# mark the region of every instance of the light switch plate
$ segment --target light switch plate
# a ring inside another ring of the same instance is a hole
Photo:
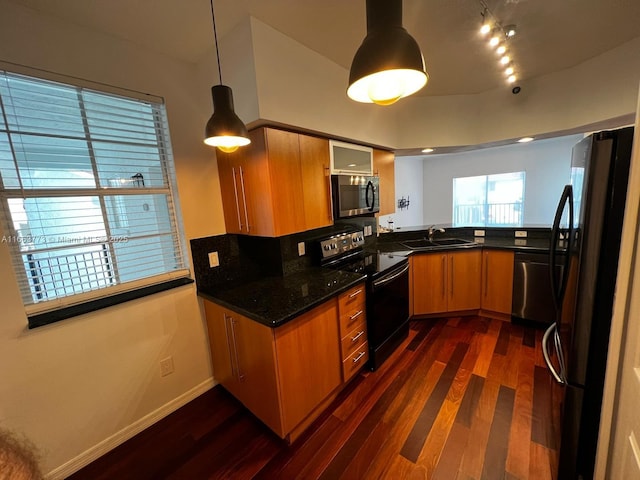
[[[485,235],[485,230],[474,230],[474,237],[484,237]]]
[[[515,238],[526,238],[527,236],[527,231],[522,231],[516,230],[515,233]]]
[[[305,255],[305,243],[303,242],[299,242],[298,245],[298,255],[301,256]]]
[[[211,268],[220,266],[218,252],[211,252],[208,254],[209,264]]]
[[[371,236],[372,234],[372,226],[370,225],[366,225],[364,228],[364,235],[367,236]]]

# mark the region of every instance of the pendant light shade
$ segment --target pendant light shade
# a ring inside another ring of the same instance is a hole
[[[231,88],[225,85],[216,85],[212,87],[212,93],[214,112],[207,123],[205,131],[205,138],[204,142],[209,145],[217,147],[221,150],[228,153],[235,151],[241,146],[244,146],[250,143],[247,128],[234,111],[233,96]]]
[[[424,87],[428,79],[423,57],[418,44],[402,25],[402,0],[366,0],[367,24],[367,35],[355,55],[351,65],[347,95],[352,99],[359,102],[389,105],[404,97],[411,95]]]
[[[229,153],[236,151],[240,146],[244,146],[250,143],[247,128],[237,115],[234,110],[233,94],[231,88],[222,84],[222,78],[216,28],[215,18],[213,4],[213,0],[210,0],[217,62],[220,84],[211,87],[214,111],[207,123],[205,130],[205,136],[204,143],[208,145],[214,146],[224,152]]]

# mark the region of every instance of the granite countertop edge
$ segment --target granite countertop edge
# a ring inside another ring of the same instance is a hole
[[[517,245],[513,239],[507,240],[485,239],[483,243],[466,244],[466,245],[431,248],[415,249],[411,250],[398,241],[394,242],[377,243],[377,251],[381,253],[388,253],[407,256],[414,254],[445,252],[483,248],[495,250],[507,250],[534,253],[548,253],[549,249],[548,242],[544,240],[540,241],[535,240],[529,245]]]
[[[197,293],[200,297],[230,309],[270,328],[276,328],[311,310],[324,302],[333,298],[356,285],[365,281],[367,276],[359,274],[353,273],[351,279],[320,295],[314,296],[306,302],[295,308],[283,310],[282,313],[274,317],[268,318],[245,307],[234,302],[229,301],[224,298],[224,289],[218,294],[199,289]],[[265,279],[260,282],[268,282],[270,279]],[[276,293],[277,287],[272,290]]]

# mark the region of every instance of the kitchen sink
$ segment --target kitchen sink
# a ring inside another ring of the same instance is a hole
[[[423,249],[429,249],[458,246],[467,245],[471,245],[475,243],[474,241],[455,238],[447,238],[430,240],[426,239],[408,240],[400,243],[404,246],[412,250]]]

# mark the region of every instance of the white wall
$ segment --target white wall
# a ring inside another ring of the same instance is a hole
[[[7,245],[0,243],[0,303],[2,310],[0,324],[0,426],[24,432],[42,451],[44,469],[62,477],[151,421],[213,385],[205,326],[194,284],[32,330],[26,330],[27,322],[11,265]],[[7,61],[162,96],[166,99],[185,234],[187,239],[223,233],[224,227],[214,152],[202,143],[204,126],[212,110],[209,88],[213,82],[198,84],[196,68],[103,34],[47,17],[12,2],[0,0],[0,59]],[[176,373],[160,378],[159,359],[173,356]]]
[[[395,199],[397,207],[397,200],[404,196],[410,199],[410,204],[407,209],[401,210],[397,208],[395,214],[382,216],[379,217],[379,224],[384,227],[388,227],[388,220],[393,219],[395,228],[402,227],[424,225],[423,204],[423,168],[424,162],[423,157],[397,157],[395,161]]]
[[[423,186],[424,216],[422,224],[452,224],[453,178],[520,171],[526,171],[524,218],[524,226],[550,225],[563,187],[569,181],[570,173],[571,149],[582,137],[582,135],[572,135],[553,139],[536,141],[529,143],[490,148],[455,154],[438,155],[416,158],[424,158],[423,176],[424,182]]]

